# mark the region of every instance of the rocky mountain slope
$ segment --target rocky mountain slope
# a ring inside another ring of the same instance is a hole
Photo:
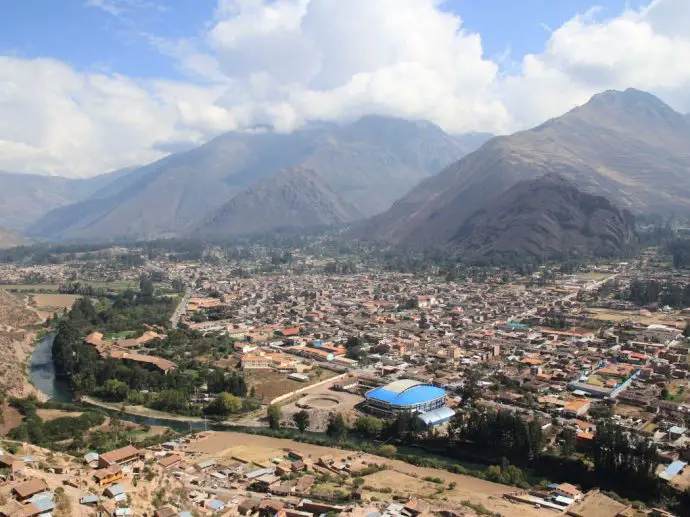
[[[20,246],[26,242],[22,237],[1,227],[0,228],[0,249],[11,248],[11,247]]]
[[[352,205],[345,201],[313,170],[299,167],[282,172],[259,181],[241,192],[215,212],[198,228],[200,234],[222,236],[264,233],[283,228],[305,228],[341,224],[361,218],[362,214]]]
[[[32,224],[51,210],[80,201],[91,195],[127,174],[130,169],[123,169],[111,173],[98,176],[88,179],[71,179],[60,177],[12,173],[0,171],[0,226],[4,227],[16,232],[23,232]]]
[[[540,258],[560,258],[566,256],[617,256],[635,239],[634,220],[630,213],[616,207],[604,197],[591,195],[580,190],[572,183],[556,174],[549,174],[540,178],[519,182],[497,197],[491,203],[468,218],[453,237],[451,241],[478,258],[495,255],[510,256],[530,256]]]
[[[384,211],[398,198],[420,181],[461,157],[483,141],[484,135],[469,135],[466,140],[448,135],[431,123],[370,116],[343,126],[327,123],[313,124],[287,135],[264,130],[244,133],[227,133],[193,150],[172,155],[137,170],[99,192],[97,200],[91,199],[50,212],[29,229],[28,234],[34,237],[52,239],[108,239],[120,237],[150,238],[189,234],[212,214],[245,189],[257,182],[298,166],[314,170],[326,184],[365,217]],[[241,203],[257,198],[255,192]],[[266,192],[266,183],[260,188]]]
[[[519,181],[533,179],[554,171],[588,192],[603,195],[619,205],[633,212],[665,212],[690,213],[690,121],[650,94],[630,89],[623,92],[609,91],[595,96],[586,104],[530,130],[492,139],[480,148],[436,175],[425,180],[394,204],[391,209],[359,225],[353,232],[355,236],[399,243],[430,244],[448,243],[466,219],[478,210],[489,206],[498,196]]]

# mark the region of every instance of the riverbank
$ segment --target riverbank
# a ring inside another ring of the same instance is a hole
[[[33,394],[40,400],[46,400],[47,396],[39,390],[31,383],[29,370],[30,360],[38,334],[37,325],[41,322],[36,312],[28,307],[25,300],[4,290],[0,289],[0,388],[8,397],[26,397]]]

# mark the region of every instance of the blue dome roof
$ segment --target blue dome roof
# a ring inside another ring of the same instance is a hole
[[[446,391],[441,388],[433,386],[415,382],[401,390],[397,389],[401,381],[397,381],[389,385],[371,390],[366,395],[366,399],[373,399],[397,406],[411,406],[435,400],[446,395]]]

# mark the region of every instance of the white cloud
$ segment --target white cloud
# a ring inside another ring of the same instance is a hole
[[[441,0],[220,0],[207,31],[194,39],[176,40],[147,36],[150,43],[175,60],[190,76],[189,82],[145,81],[114,75],[83,73],[56,61],[0,58],[0,169],[83,175],[159,158],[165,149],[204,140],[221,131],[268,123],[285,132],[310,119],[351,119],[368,112],[430,119],[450,131],[480,131],[507,132],[533,125],[560,114],[603,89],[636,87],[657,93],[679,110],[690,111],[690,3],[686,0],[653,0],[641,10],[628,10],[611,19],[601,20],[596,10],[577,16],[551,31],[542,53],[529,55],[507,68],[500,58],[484,57],[480,35],[465,31],[460,17],[445,10]],[[115,15],[158,4],[145,0],[88,0]]]
[[[639,11],[628,10],[612,20],[597,21],[595,11],[575,17],[553,32],[542,54],[525,56],[520,73],[507,78],[501,85],[501,96],[513,118],[513,125],[517,127],[533,125],[564,112],[576,105],[584,102],[592,95],[606,89],[622,89],[633,87],[658,94],[680,111],[690,111],[690,3],[685,0],[655,0]]]

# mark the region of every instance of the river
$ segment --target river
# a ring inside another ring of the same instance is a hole
[[[68,385],[64,380],[57,379],[52,354],[52,347],[55,336],[55,332],[49,332],[40,340],[36,342],[34,350],[32,354],[29,369],[30,378],[35,387],[53,400],[59,402],[72,402],[73,398]]]

